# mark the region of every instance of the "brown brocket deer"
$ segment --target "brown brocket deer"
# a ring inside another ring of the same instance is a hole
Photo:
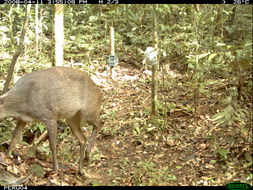
[[[99,89],[86,73],[67,67],[53,67],[51,68],[42,70],[28,74],[19,79],[12,89],[0,97],[0,119],[8,117],[13,117],[18,119],[17,125],[14,131],[13,138],[8,149],[8,155],[10,155],[15,145],[21,137],[22,130],[28,122],[38,121],[43,123],[48,131],[50,146],[52,154],[54,170],[58,171],[58,166],[56,150],[57,124],[57,119],[66,119],[68,125],[80,144],[80,152],[79,173],[81,171],[85,153],[85,160],[89,163],[89,155],[93,140],[100,125],[98,118],[101,106],[102,96]],[[81,121],[85,121],[93,126],[93,130],[88,142],[82,132],[81,127]]]

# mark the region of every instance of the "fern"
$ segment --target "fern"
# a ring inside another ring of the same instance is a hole
[[[221,102],[224,107],[224,108],[221,112],[217,113],[214,115],[212,120],[217,124],[220,125],[231,125],[235,123],[233,122],[239,122],[237,123],[245,124],[245,120],[249,114],[248,111],[242,108],[241,107],[239,103],[238,105],[237,98],[238,94],[235,87],[232,87],[228,89],[230,92],[228,96],[224,98]]]

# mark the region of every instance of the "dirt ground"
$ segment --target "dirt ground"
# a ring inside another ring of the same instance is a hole
[[[28,158],[26,152],[29,146],[24,144],[16,145],[20,155],[11,159],[6,158],[2,151],[0,157],[6,164],[1,164],[1,175],[8,175],[3,172],[8,171],[15,175],[14,179],[24,179],[24,185],[89,185],[93,186],[108,185],[126,186],[141,185],[177,186],[186,185],[200,186],[205,185],[224,185],[230,182],[238,181],[250,183],[248,179],[252,176],[247,155],[252,153],[248,139],[252,138],[250,132],[240,133],[240,126],[221,127],[214,124],[212,117],[217,109],[221,109],[218,100],[222,93],[217,89],[208,94],[202,93],[198,98],[197,113],[194,113],[193,89],[188,85],[189,77],[165,68],[164,81],[161,72],[159,72],[158,105],[158,119],[150,119],[151,99],[151,77],[149,71],[141,71],[132,65],[124,63],[116,67],[114,73],[114,79],[108,79],[104,73],[97,71],[93,77],[94,81],[100,86],[104,97],[101,119],[105,123],[97,136],[91,155],[91,164],[84,168],[84,177],[77,173],[77,168],[79,156],[79,146],[73,135],[68,135],[65,140],[58,142],[58,156],[60,164],[60,172],[56,173],[52,172],[51,156],[36,156]],[[42,145],[50,153],[47,139]],[[213,86],[208,86],[209,91]]]

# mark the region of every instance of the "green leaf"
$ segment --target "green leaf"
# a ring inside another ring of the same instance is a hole
[[[227,159],[227,155],[229,152],[225,149],[219,149],[217,152],[225,159]]]
[[[153,130],[157,128],[154,126],[147,128],[147,132],[153,131]]]
[[[35,176],[42,178],[44,177],[45,173],[44,169],[39,165],[37,164],[33,164],[31,167],[31,171],[33,172]]]
[[[209,55],[209,53],[204,53],[199,55],[198,56],[199,60],[200,59],[205,57]]]
[[[174,109],[176,107],[173,103],[169,103],[168,105],[168,109]]]
[[[175,181],[177,180],[177,177],[173,175],[169,176],[168,175],[168,180]]]
[[[160,26],[162,31],[165,31],[166,30],[166,26],[162,24]]]
[[[45,128],[45,126],[41,124],[38,124],[38,127],[41,133],[43,133]]]
[[[35,158],[35,155],[37,148],[36,146],[33,146],[29,148],[27,152],[27,157],[31,158]]]
[[[218,54],[215,53],[213,53],[209,55],[208,60],[209,61],[210,61]]]
[[[225,46],[227,44],[218,42],[217,45],[218,46]]]
[[[236,50],[237,56],[240,57],[243,52],[243,50]]]
[[[219,124],[219,125],[224,123],[225,121],[224,122],[225,115],[224,117],[224,112],[220,112],[216,114],[213,116],[213,121],[218,124]]]
[[[244,48],[248,47],[249,45],[251,49],[252,46],[253,44],[252,42],[248,42],[244,44]]]

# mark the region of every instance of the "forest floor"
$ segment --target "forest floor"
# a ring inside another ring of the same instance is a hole
[[[197,110],[194,114],[194,90],[189,84],[189,77],[165,68],[165,85],[163,85],[163,75],[159,73],[158,104],[158,115],[156,119],[150,119],[151,99],[151,77],[149,71],[142,71],[129,64],[124,63],[119,65],[115,68],[114,79],[109,79],[98,71],[94,80],[98,82],[103,94],[103,104],[101,118],[104,124],[97,136],[91,155],[91,164],[84,168],[84,177],[77,173],[77,168],[79,156],[79,149],[78,142],[70,132],[64,129],[60,132],[58,142],[58,160],[60,164],[60,172],[56,173],[52,172],[52,165],[48,140],[41,145],[43,153],[28,157],[28,145],[21,143],[15,147],[19,153],[15,158],[7,159],[2,152],[0,157],[7,165],[1,164],[0,178],[5,170],[23,179],[25,185],[89,185],[93,186],[108,185],[126,186],[141,185],[167,185],[172,186],[191,185],[195,186],[210,185],[224,185],[230,182],[238,181],[250,183],[248,178],[252,178],[249,156],[251,150],[249,140],[251,135],[250,130],[242,132],[240,125],[234,126],[221,127],[214,124],[212,117],[221,108],[218,100],[223,94],[223,86],[210,82],[208,86],[208,93],[200,93],[197,99]],[[216,79],[206,79],[211,81]]]

